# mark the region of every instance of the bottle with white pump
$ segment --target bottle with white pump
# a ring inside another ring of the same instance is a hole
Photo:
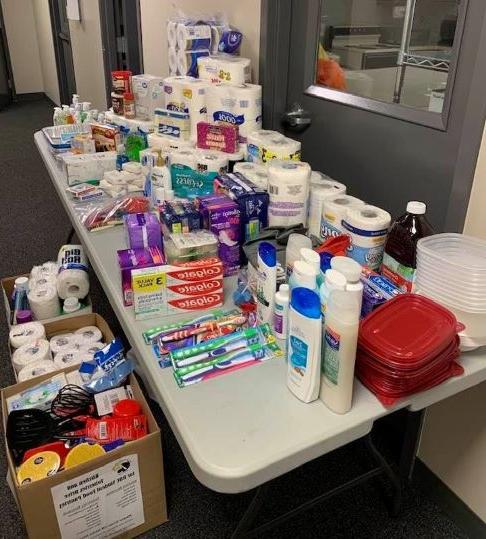
[[[359,307],[361,312],[363,293],[363,285],[360,279],[361,277],[362,268],[360,264],[351,258],[342,256],[336,256],[331,259],[331,268],[342,274],[346,279],[346,290],[353,294],[359,302]]]
[[[349,291],[335,290],[330,293],[326,314],[325,334],[323,343],[324,355],[321,366],[322,376],[319,398],[334,412],[340,414],[344,414],[351,410],[354,379],[354,374],[359,327],[359,304],[356,298]]]
[[[288,362],[287,385],[289,389],[297,398],[306,403],[312,402],[318,398],[321,374],[321,324],[320,303],[318,294],[307,288],[297,287],[292,290],[289,314]]]

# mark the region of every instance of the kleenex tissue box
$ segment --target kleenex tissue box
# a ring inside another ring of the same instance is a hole
[[[100,153],[73,155],[67,155],[63,157],[65,175],[69,186],[90,181],[99,181],[103,178],[103,174],[116,168],[116,151],[109,151]]]
[[[237,203],[240,210],[241,234],[245,241],[257,238],[262,230],[268,226],[268,212],[269,196],[267,192],[253,183],[239,172],[221,175],[215,178],[214,183],[214,189],[215,193],[225,194]]]
[[[131,249],[142,249],[152,247],[157,247],[161,252],[163,251],[162,242],[162,234],[159,220],[153,213],[138,213],[125,215],[124,220],[127,242]]]

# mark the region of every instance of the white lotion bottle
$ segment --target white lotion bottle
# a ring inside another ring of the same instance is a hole
[[[257,317],[260,324],[267,323],[272,324],[274,315],[276,287],[277,279],[277,260],[276,249],[270,242],[260,242],[258,248],[257,302]]]
[[[317,281],[317,275],[315,269],[310,265],[308,263],[301,260],[297,260],[294,264],[293,271],[288,282],[291,291],[295,288],[300,287],[304,287],[312,290],[318,292]]]
[[[286,266],[287,280],[289,280],[291,275],[293,271],[294,262],[300,259],[300,248],[312,248],[312,240],[308,237],[302,234],[293,233],[289,235],[286,250]]]
[[[289,315],[288,361],[287,384],[288,388],[297,398],[306,403],[311,402],[318,399],[321,375],[321,324],[320,301],[317,293],[307,288],[297,287],[292,290]]]
[[[288,333],[288,320],[290,299],[289,294],[290,293],[288,284],[281,284],[279,290],[275,295],[274,325],[273,325],[275,337],[279,339],[287,339]]]
[[[350,292],[339,290],[335,290],[331,292],[328,302],[326,312],[325,335],[323,345],[322,378],[319,398],[334,412],[340,414],[345,414],[351,409],[357,344],[358,339],[360,310],[357,298]]]
[[[360,264],[351,258],[342,256],[336,256],[331,259],[331,268],[345,276],[347,282],[346,286],[346,290],[352,293],[357,299],[361,310],[363,294],[363,285],[360,279],[361,277],[362,268]]]

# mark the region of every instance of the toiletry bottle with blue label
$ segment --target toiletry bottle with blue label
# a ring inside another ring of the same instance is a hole
[[[258,248],[258,264],[257,287],[257,317],[260,324],[273,322],[277,277],[277,258],[275,246],[268,242],[260,242]]]
[[[307,288],[297,287],[292,290],[289,314],[288,363],[287,386],[294,395],[305,403],[312,402],[318,398],[320,385],[321,355],[321,322],[320,301],[317,293]]]

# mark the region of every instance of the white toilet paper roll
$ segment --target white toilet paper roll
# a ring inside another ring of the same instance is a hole
[[[89,278],[86,271],[79,269],[68,269],[63,271],[58,275],[57,284],[57,291],[60,298],[65,299],[70,296],[80,299],[85,298],[89,292]]]
[[[30,278],[28,284],[29,290],[33,290],[39,288],[44,288],[47,286],[56,286],[57,276],[50,274],[46,274],[44,275],[39,275],[36,277]]]
[[[311,171],[310,166],[306,163],[298,161],[289,161],[273,160],[268,166],[268,181],[269,203],[268,211],[269,221],[269,226],[286,226],[300,224],[306,224],[307,216],[307,201],[309,192]]]
[[[249,133],[247,137],[247,153],[249,162],[263,163],[263,159],[262,159],[264,147],[272,140],[286,139],[281,133],[270,130],[261,130],[261,129]]]
[[[188,167],[194,170],[196,169],[196,161],[195,150],[190,149],[173,150],[169,156],[169,162],[171,166],[175,165]]]
[[[60,352],[55,355],[53,359],[54,364],[57,369],[63,369],[71,365],[79,364],[82,362],[81,357],[80,351],[76,349],[71,349],[69,350]]]
[[[18,381],[23,382],[37,377],[49,373],[54,372],[58,369],[52,360],[44,360],[35,362],[24,367],[18,374]]]
[[[211,24],[211,52],[214,54],[218,52],[218,47],[222,36],[225,29],[224,25],[215,24]]]
[[[207,109],[208,119],[210,122],[225,123],[238,126],[239,130],[240,142],[246,143],[248,135],[252,132],[261,128],[262,116],[262,86],[253,84],[239,84],[217,83],[210,86],[207,90]]]
[[[271,159],[284,160],[291,160],[300,161],[301,147],[301,143],[299,141],[285,137],[278,137],[276,138],[271,138],[262,145],[260,151],[261,159],[264,163],[273,160]]]
[[[52,354],[56,354],[60,352],[66,351],[74,348],[75,341],[73,333],[64,333],[66,334],[57,335],[52,337],[49,342],[50,348]]]
[[[29,291],[28,298],[32,313],[37,320],[43,320],[55,317],[60,315],[61,309],[56,287],[52,285],[47,286]]]
[[[174,75],[177,75],[178,71],[178,60],[177,49],[174,47],[169,47],[168,50],[168,60],[169,72]]]
[[[34,266],[31,271],[30,278],[36,278],[49,275],[53,275],[56,276],[59,270],[59,266],[57,262],[48,261],[43,264],[39,266]]]
[[[382,262],[384,247],[391,221],[391,217],[389,213],[377,207],[369,205],[364,205],[359,207],[349,209],[342,221],[342,225],[346,232],[350,236],[351,244],[348,255],[360,264],[375,270],[379,269]]]
[[[167,24],[167,32],[168,46],[174,48],[177,46],[177,24],[179,24],[175,21],[170,20]]]
[[[181,50],[186,51],[209,50],[211,46],[211,26],[204,24],[189,24],[179,23],[176,30],[177,36],[177,47]]]
[[[234,165],[234,172],[238,172],[242,174],[256,185],[266,190],[268,187],[268,171],[266,166],[261,164],[249,162],[239,162]]]
[[[12,363],[17,373],[21,371],[26,366],[35,362],[43,360],[50,360],[52,356],[50,350],[48,341],[44,339],[37,339],[16,349],[12,356]]]
[[[312,174],[311,176],[311,185],[310,187],[308,220],[307,224],[309,233],[314,235],[320,238],[321,221],[324,202],[327,198],[337,195],[346,194],[346,186],[338,182],[333,181],[320,178],[318,183],[312,183]]]
[[[177,52],[177,71],[182,75],[198,76],[198,59],[209,56],[209,50],[201,50],[187,51],[182,49]]]
[[[106,346],[106,344],[102,342],[92,342],[94,343],[85,344],[80,346],[79,350],[82,352],[94,355],[96,352],[102,349]]]
[[[168,137],[154,133],[147,136],[147,141],[150,147],[156,150],[161,152],[161,158],[168,158],[170,153],[174,150],[185,149],[189,149],[194,148],[194,141],[190,140],[176,139],[173,137]]]
[[[45,329],[43,324],[39,322],[29,322],[22,324],[13,326],[10,330],[9,335],[9,339],[10,343],[13,348],[19,348],[24,345],[36,340],[45,338]]]
[[[98,327],[94,326],[86,326],[75,331],[74,335],[76,336],[78,342],[82,341],[86,344],[92,344],[90,343],[100,342],[102,339],[102,333]]]
[[[352,196],[339,194],[341,195],[334,195],[324,200],[321,221],[320,235],[322,239],[327,239],[331,237],[340,235],[344,233],[344,229],[342,225],[342,221],[346,216],[349,209],[360,207],[364,205],[363,201]]]
[[[230,82],[236,84],[251,83],[251,63],[250,59],[226,54],[217,54],[197,59],[199,78],[213,82]]]
[[[215,172],[219,174],[223,174],[227,172],[229,163],[227,155],[223,152],[207,150],[195,150],[196,166],[196,170],[199,172]]]

